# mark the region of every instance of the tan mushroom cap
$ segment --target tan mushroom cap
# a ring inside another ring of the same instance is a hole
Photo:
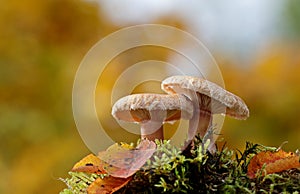
[[[123,97],[117,101],[114,105],[112,109],[112,114],[115,119],[121,120],[129,122],[142,122],[147,121],[152,119],[150,114],[159,114],[164,116],[163,122],[170,122],[178,120],[181,118],[186,119],[190,119],[193,115],[193,107],[192,102],[182,95],[176,94],[171,95],[165,94],[151,94],[146,93],[142,94],[135,94]]]
[[[183,94],[188,94],[187,96],[193,92],[197,92],[199,98],[199,94],[204,95],[210,97],[212,101],[208,103],[213,107],[210,107],[212,113],[225,113],[227,115],[237,119],[245,119],[249,117],[249,111],[247,106],[241,98],[227,91],[218,85],[207,80],[198,77],[186,76],[174,76],[167,78],[162,82],[161,86],[163,90],[170,94],[176,94],[174,93]],[[222,108],[220,108],[222,105],[226,107],[226,112],[224,112],[225,109],[221,112]]]

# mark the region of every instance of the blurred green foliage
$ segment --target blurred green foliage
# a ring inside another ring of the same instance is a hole
[[[286,28],[286,31],[289,36],[287,37],[290,39],[299,39],[300,29],[300,11],[299,2],[295,0],[289,0],[291,1],[287,1],[285,9],[285,14],[284,12],[285,18],[286,18],[285,23],[282,28]]]
[[[99,39],[120,28],[110,23],[97,3],[68,0],[50,0],[40,1],[36,0],[22,1],[11,0],[1,2],[0,11],[0,153],[0,169],[1,173],[0,188],[0,193],[58,193],[65,185],[56,179],[66,175],[73,164],[89,152],[77,132],[72,116],[71,97],[73,80],[78,66],[86,53]],[[246,140],[258,143],[277,146],[286,139],[291,142],[285,146],[293,150],[299,147],[300,131],[299,107],[300,87],[300,51],[298,38],[293,44],[289,42],[280,42],[261,52],[252,67],[242,68],[230,61],[219,60],[219,64],[224,76],[227,89],[241,96],[249,106],[251,113],[250,119],[246,121],[238,121],[230,119],[225,120],[223,136],[231,147],[241,147]],[[299,28],[299,11],[292,10],[287,12],[288,20],[292,29]],[[183,28],[184,24],[171,16],[152,22],[168,24]],[[130,61],[130,57],[126,59],[119,58],[119,63]],[[294,34],[298,37],[298,31],[294,30]],[[167,52],[161,58],[166,58]],[[154,57],[158,54],[151,52]],[[113,82],[107,80],[108,85]],[[144,55],[145,51],[138,54]],[[108,115],[110,110],[105,111]]]

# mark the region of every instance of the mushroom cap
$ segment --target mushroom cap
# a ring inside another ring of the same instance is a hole
[[[175,94],[170,95],[166,94],[150,94],[145,93],[143,94],[135,94],[126,96],[118,100],[113,106],[112,110],[112,114],[115,119],[121,120],[129,122],[138,122],[138,123],[147,121],[157,119],[162,122],[170,122],[178,120],[181,118],[186,119],[192,118],[193,114],[193,106],[192,102],[183,95]]]
[[[227,91],[218,85],[207,80],[198,77],[188,76],[174,76],[166,78],[162,83],[161,86],[163,90],[170,94],[174,94],[176,93],[185,95],[192,99],[196,92],[200,106],[203,107],[203,103],[206,103],[206,106],[209,105],[210,107],[205,107],[210,109],[211,113],[223,113],[231,117],[238,119],[245,119],[249,117],[249,110],[243,100],[239,97],[230,92]],[[203,102],[208,101],[210,102]]]

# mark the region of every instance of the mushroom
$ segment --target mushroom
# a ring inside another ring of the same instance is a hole
[[[227,91],[218,85],[207,80],[196,77],[188,76],[172,76],[164,80],[161,85],[162,89],[169,94],[182,94],[188,97],[193,103],[194,108],[193,115],[189,122],[189,128],[188,141],[192,140],[196,134],[200,134],[203,139],[209,127],[212,127],[212,114],[225,114],[231,117],[238,119],[245,119],[249,117],[249,111],[246,105],[241,98]]]
[[[144,139],[145,138],[152,141],[156,139],[164,139],[163,132],[163,126],[162,126],[164,122],[173,122],[181,118],[186,119],[191,119],[193,115],[193,107],[192,102],[183,95],[173,94],[174,95],[160,94],[134,94],[132,95],[126,96],[118,100],[113,106],[112,110],[112,114],[115,119],[130,122],[140,123],[141,127],[141,138]]]

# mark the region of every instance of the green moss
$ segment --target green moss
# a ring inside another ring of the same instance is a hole
[[[293,169],[275,174],[271,174],[264,176],[259,176],[254,179],[247,178],[247,167],[251,158],[257,153],[263,151],[270,150],[274,151],[276,148],[263,146],[258,144],[246,143],[246,147],[243,152],[230,150],[226,148],[225,144],[214,154],[209,153],[207,149],[209,142],[202,143],[201,139],[197,137],[194,142],[194,148],[183,153],[178,149],[170,144],[170,141],[157,141],[157,149],[153,156],[142,169],[135,174],[130,182],[123,188],[115,193],[190,193],[257,193],[296,193],[300,191],[300,169]],[[79,191],[85,191],[82,187],[87,187],[93,179],[92,177],[89,181],[78,183],[78,179],[74,179],[75,184],[68,182],[69,188],[80,188]],[[76,173],[70,176],[77,175]]]
[[[87,173],[81,172],[69,172],[70,178],[63,179],[59,179],[62,181],[66,184],[68,188],[60,192],[60,194],[85,194],[86,192],[87,187],[98,178],[102,178],[106,176],[107,175],[100,175]]]

